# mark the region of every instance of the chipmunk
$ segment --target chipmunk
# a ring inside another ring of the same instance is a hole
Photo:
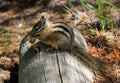
[[[40,21],[37,23],[35,25],[32,30],[28,35],[27,37],[30,43],[34,46],[35,44],[35,40],[37,39],[41,42],[51,46],[55,48],[55,49],[68,50],[71,48],[73,41],[74,36],[72,28],[70,28],[70,26],[62,22],[52,23],[48,20],[47,20],[45,16],[41,16]]]

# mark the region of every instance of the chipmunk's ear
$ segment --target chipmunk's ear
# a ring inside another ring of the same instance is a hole
[[[41,16],[40,20],[42,24],[43,22],[42,26],[43,25],[47,27],[50,27],[52,24],[52,22],[48,20],[47,16],[45,15],[41,15]]]
[[[44,25],[47,21],[47,19],[45,15],[42,15],[39,22],[43,23],[41,24]]]

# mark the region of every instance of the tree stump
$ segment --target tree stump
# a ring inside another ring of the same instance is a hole
[[[26,36],[21,43],[20,53],[20,57],[19,74],[19,83],[93,83],[94,74],[92,70],[85,64],[83,62],[70,52],[66,51],[62,51],[58,50],[55,49],[50,46],[46,45],[42,43],[39,43],[39,47],[38,48],[40,49],[38,54],[33,48],[32,49],[30,42],[26,40]],[[82,35],[77,31],[79,33],[75,35],[77,39],[76,40],[79,44],[79,46],[82,46],[86,48],[84,49],[87,49],[83,43],[81,40]],[[76,31],[77,30],[74,30],[74,34]]]

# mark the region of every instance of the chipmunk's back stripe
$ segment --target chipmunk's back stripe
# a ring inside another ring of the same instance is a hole
[[[73,34],[73,31],[71,27],[67,24],[63,22],[57,22],[57,24],[56,22],[54,26],[61,26],[62,27],[67,31],[72,34]]]
[[[60,27],[53,28],[53,31],[56,32],[64,33],[70,40],[71,38],[71,37],[69,33],[64,30],[64,29]]]
[[[62,22],[57,22],[59,23],[55,23],[53,27],[53,30],[57,32],[57,31],[65,34],[71,41],[71,43],[72,43],[74,36],[72,28],[68,25]]]

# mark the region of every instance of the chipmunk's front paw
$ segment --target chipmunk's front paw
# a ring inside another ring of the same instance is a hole
[[[37,45],[32,45],[32,47],[35,51],[35,52],[39,53],[39,49]]]

